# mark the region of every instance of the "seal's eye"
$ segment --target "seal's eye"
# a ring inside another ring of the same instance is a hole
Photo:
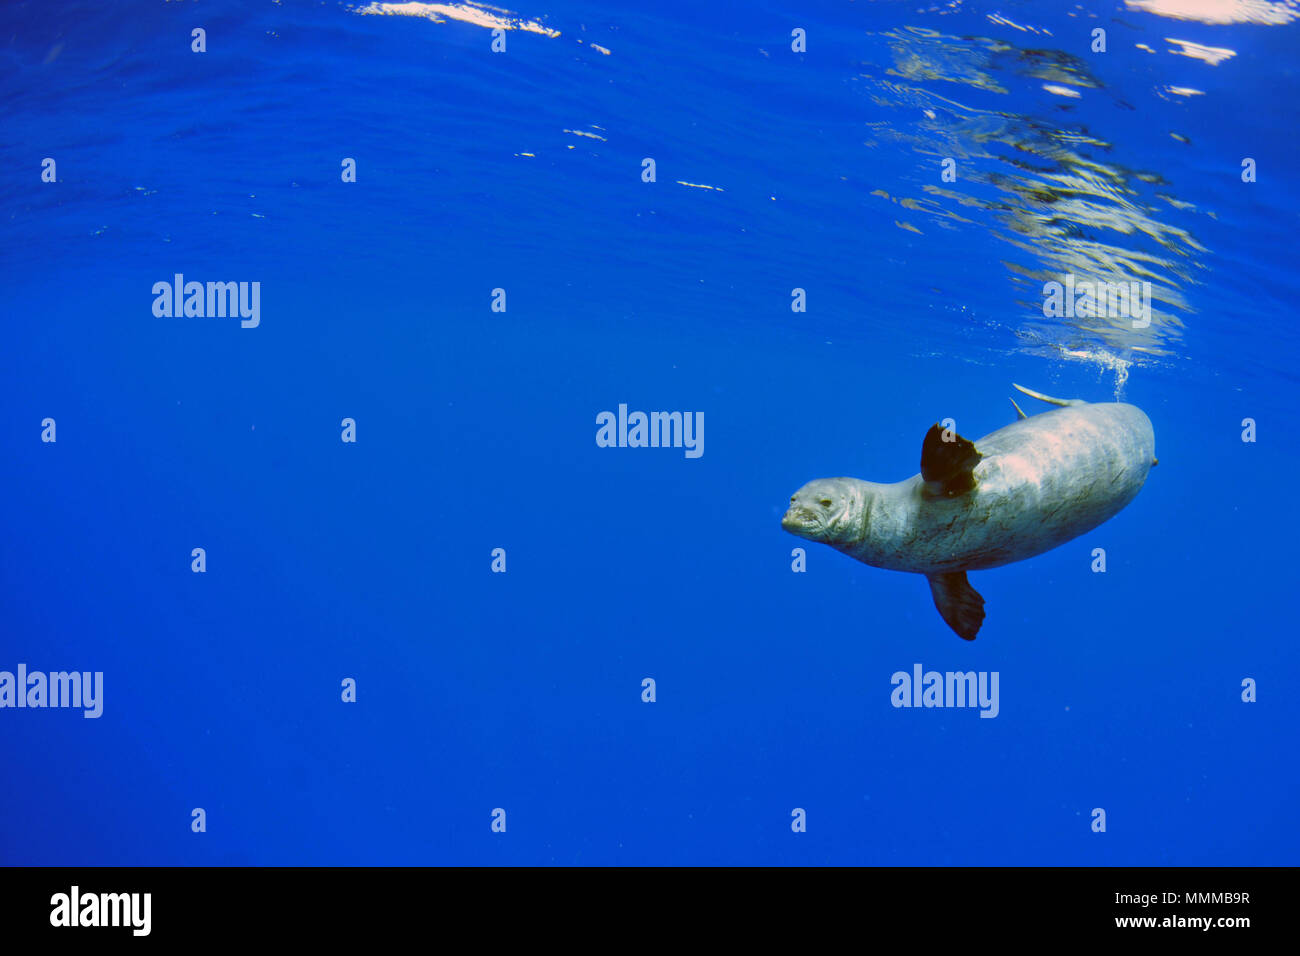
[[[833,503],[831,499],[827,498],[822,498],[820,504],[824,507],[830,507]]]

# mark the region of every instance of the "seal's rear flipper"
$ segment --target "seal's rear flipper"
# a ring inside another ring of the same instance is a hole
[[[972,471],[982,458],[974,444],[953,432],[944,430],[939,424],[934,424],[924,439],[921,460],[921,475],[929,495],[951,497],[965,493],[976,486]],[[943,439],[946,432],[949,436],[948,440]]]
[[[947,624],[964,640],[974,640],[985,618],[984,599],[969,583],[965,571],[927,576],[936,608]]]

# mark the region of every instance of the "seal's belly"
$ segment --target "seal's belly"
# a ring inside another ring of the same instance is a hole
[[[913,567],[900,569],[930,573],[991,568],[1041,554],[1099,526],[1124,508],[1141,490],[1154,459],[1154,436],[1148,417],[1134,406],[1114,403],[1068,407],[1021,420],[974,443],[984,457],[974,471],[977,486],[971,492],[953,499],[925,499],[919,476],[914,479],[915,506],[909,528],[911,539],[900,549]]]

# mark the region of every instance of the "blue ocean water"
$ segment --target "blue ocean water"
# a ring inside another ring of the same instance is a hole
[[[70,709],[0,708],[0,862],[7,864],[1296,864],[1297,651],[1293,628],[1297,390],[1297,6],[1291,2],[636,4],[559,3],[507,11],[468,4],[129,3],[9,3],[0,8],[0,230],[6,323],[0,358],[0,445],[7,453],[0,548],[0,670],[103,672],[101,717]],[[782,531],[789,494],[817,476],[897,481],[916,473],[925,429],[947,417],[972,440],[1014,420],[1012,381],[1061,397],[1136,403],[1153,421],[1159,462],[1137,499],[1109,523],[1039,558],[970,576],[989,612],[977,641],[960,641],[937,615],[922,577],[873,569]],[[1152,283],[1151,319],[1044,316],[1042,284],[1063,276]],[[703,450],[598,447],[596,415],[619,408],[703,413]],[[999,710],[893,707],[892,674],[924,669],[999,673]],[[258,321],[155,315],[155,282],[259,282]]]

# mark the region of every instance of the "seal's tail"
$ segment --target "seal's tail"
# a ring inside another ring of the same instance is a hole
[[[1082,399],[1070,399],[1068,400],[1056,398],[1043,394],[1013,383],[1013,387],[1026,395],[1044,402],[1060,406],[1073,406],[1087,404]]]

